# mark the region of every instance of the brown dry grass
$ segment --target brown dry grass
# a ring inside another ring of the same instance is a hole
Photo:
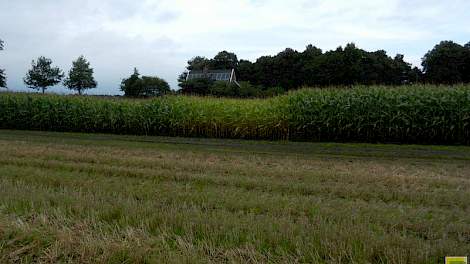
[[[447,255],[466,255],[470,250],[470,147],[437,147],[378,145],[282,143],[111,136],[11,131],[0,131],[0,262],[21,263],[39,262],[112,263],[213,262],[290,263],[302,262],[327,263],[437,263]]]

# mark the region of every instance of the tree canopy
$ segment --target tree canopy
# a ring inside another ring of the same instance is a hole
[[[133,74],[128,78],[122,80],[121,85],[121,89],[125,94],[125,96],[132,97],[142,97],[161,96],[170,92],[171,90],[169,84],[164,80],[156,76],[144,76],[140,77],[140,73],[138,71],[135,67]]]
[[[399,54],[393,58],[389,56],[382,50],[370,52],[357,48],[355,44],[350,43],[343,47],[338,47],[337,49],[325,52],[312,45],[308,45],[305,50],[301,52],[288,48],[274,56],[263,56],[252,62],[245,60],[239,60],[235,54],[225,51],[219,52],[212,60],[199,56],[195,57],[188,62],[187,70],[217,70],[235,68],[238,80],[245,81],[252,86],[248,90],[258,89],[258,94],[265,95],[267,90],[276,91],[284,91],[299,88],[303,86],[349,86],[359,84],[370,85],[375,84],[398,85],[421,81],[421,71],[417,68],[412,68],[410,64],[404,61],[404,56]],[[224,90],[221,84],[211,88],[212,83],[205,80],[196,80],[186,81],[183,73],[178,80],[183,93],[210,94],[214,91],[220,91]]]
[[[186,69],[190,71],[217,70],[234,69],[238,67],[239,62],[236,54],[231,52],[225,51],[221,51],[212,59],[208,59],[201,56],[197,56],[188,61],[188,65],[187,65]]]
[[[64,75],[62,71],[57,67],[52,67],[52,60],[42,56],[38,58],[37,62],[32,61],[32,67],[27,73],[24,79],[24,83],[30,88],[35,89],[41,89],[43,94],[49,86],[57,85],[56,84],[60,83]]]
[[[200,70],[209,69],[210,65],[210,60],[206,58],[201,56],[197,56],[188,61],[188,66],[186,67],[188,71]]]
[[[292,49],[287,49],[274,56],[262,56],[253,63],[246,61],[241,61],[237,71],[239,79],[255,84],[269,87],[280,86],[288,90],[298,88],[302,86],[348,86],[358,84],[363,84],[367,85],[378,84],[398,85],[415,81],[414,75],[414,71],[410,64],[403,60],[403,55],[397,55],[394,59],[387,55],[385,51],[381,50],[373,52],[368,52],[358,48],[352,43],[340,48],[323,53],[321,49],[315,47],[310,44],[302,53]]]
[[[142,76],[141,81],[142,79],[142,83],[143,91],[141,95],[141,96],[148,97],[157,96],[161,96],[165,94],[170,93],[171,91],[169,84],[164,80],[163,79],[156,76]]]
[[[222,51],[217,54],[210,62],[210,66],[208,66],[212,69],[233,69],[237,68],[238,64],[238,59],[235,53],[228,52],[226,51]]]
[[[94,79],[93,74],[93,68],[90,67],[90,63],[86,60],[84,56],[80,56],[77,60],[73,62],[73,66],[69,72],[68,76],[64,81],[65,86],[72,90],[76,90],[81,95],[83,91],[87,89],[96,88],[97,83]]]
[[[470,43],[463,46],[451,41],[443,41],[437,45],[424,56],[422,63],[426,81],[431,83],[442,84],[447,84],[466,83],[470,82]]]

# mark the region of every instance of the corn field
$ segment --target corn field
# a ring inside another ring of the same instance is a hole
[[[16,93],[0,93],[0,128],[7,129],[38,130],[168,136],[225,138],[318,141],[355,142],[382,142],[432,144],[463,144],[470,145],[470,86],[449,87],[419,86],[395,87],[356,87],[349,89],[304,89],[271,99],[222,99],[206,97],[173,96],[144,100],[119,99]]]

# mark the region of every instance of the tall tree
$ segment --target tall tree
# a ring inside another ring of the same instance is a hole
[[[164,80],[156,76],[144,76],[140,77],[139,71],[135,68],[133,74],[128,78],[122,80],[121,85],[121,90],[125,92],[125,96],[132,97],[144,97],[161,96],[171,92],[169,84]]]
[[[318,73],[320,69],[319,64],[320,59],[323,54],[322,50],[316,47],[311,44],[309,44],[301,55],[301,74],[303,75],[302,80],[302,84],[310,86],[318,85]]]
[[[142,76],[141,80],[142,82],[142,92],[139,96],[149,97],[156,96],[161,96],[170,93],[171,91],[169,84],[164,80],[163,79],[156,76]]]
[[[201,71],[205,69],[208,69],[210,65],[210,60],[204,57],[200,56],[197,56],[188,61],[188,66],[185,68],[190,71],[197,70]]]
[[[252,82],[256,80],[256,71],[254,63],[251,62],[247,60],[241,60],[240,59],[239,64],[236,70],[237,76],[238,79],[243,80],[251,81]]]
[[[220,51],[210,62],[210,68],[213,69],[217,70],[228,69],[233,69],[237,68],[238,64],[238,59],[235,53],[233,53],[226,51]]]
[[[90,67],[90,63],[85,59],[83,55],[73,62],[73,66],[69,72],[68,76],[64,81],[64,85],[70,89],[78,91],[79,95],[81,95],[83,91],[87,89],[96,88],[97,83],[94,79],[93,74],[93,68]]]
[[[120,89],[125,93],[125,96],[132,97],[138,97],[142,90],[142,85],[140,77],[140,73],[138,72],[137,68],[134,68],[134,72],[133,73],[129,78],[125,79],[122,80]]]
[[[465,44],[464,48],[465,48],[464,70],[463,69],[464,78],[464,82],[466,83],[470,83],[470,42],[466,44]]]
[[[464,82],[466,78],[465,75],[465,55],[467,52],[465,47],[451,41],[443,41],[437,45],[424,56],[422,63],[426,81],[434,83],[454,84],[457,83]]]
[[[178,76],[177,82],[178,80],[178,86],[181,88],[183,88],[185,85],[187,77],[189,73],[189,72],[186,71],[182,73]]]
[[[274,87],[277,86],[282,87],[285,89],[292,89],[300,87],[302,84],[303,75],[301,71],[302,70],[301,59],[301,55],[298,51],[288,48],[283,51],[279,53],[273,58],[275,67],[273,69],[273,77],[275,81],[270,87]]]
[[[0,88],[6,88],[6,78],[5,74],[4,69],[0,69]],[[0,50],[3,50],[4,44],[3,40],[0,39]]]
[[[32,67],[27,73],[24,79],[24,83],[30,88],[39,90],[40,88],[43,94],[49,86],[57,85],[61,81],[64,76],[63,72],[57,67],[52,67],[52,60],[42,56],[38,58],[37,62],[32,61]]]

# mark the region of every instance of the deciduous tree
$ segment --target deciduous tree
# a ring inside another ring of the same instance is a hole
[[[121,85],[121,89],[125,94],[125,96],[132,97],[137,97],[142,91],[142,85],[140,77],[140,73],[138,72],[137,68],[134,68],[134,72],[133,73],[129,78],[125,79],[122,80]]]
[[[466,48],[452,41],[443,41],[437,45],[424,56],[422,63],[426,81],[439,84],[454,84],[466,81],[465,70],[465,59],[467,52]]]
[[[90,67],[90,63],[83,57],[85,56],[80,56],[77,60],[73,62],[73,66],[69,72],[68,77],[65,79],[64,84],[67,87],[72,90],[76,90],[81,95],[83,91],[87,89],[96,88],[97,83],[94,79],[93,74],[93,68]]]
[[[201,71],[205,69],[209,69],[210,65],[210,60],[206,58],[201,56],[197,56],[188,61],[188,63],[187,70],[191,71],[198,70],[196,71]]]
[[[52,67],[52,60],[42,56],[36,61],[32,60],[32,67],[27,73],[24,79],[24,83],[30,88],[39,90],[40,88],[42,91],[43,94],[49,86],[57,85],[61,81],[64,76],[63,72],[57,67]]]
[[[218,70],[229,69],[233,69],[237,68],[238,64],[238,59],[236,54],[234,53],[229,52],[225,51],[221,51],[211,60],[210,61],[210,68],[213,69]]]
[[[125,96],[132,97],[144,97],[161,96],[171,92],[169,84],[164,80],[156,76],[144,76],[140,77],[138,70],[134,67],[134,72],[129,78],[122,80],[121,86],[121,90],[125,92]]]
[[[141,80],[142,82],[142,93],[139,95],[144,97],[161,96],[170,93],[171,91],[169,84],[164,80],[156,76],[142,76]]]

